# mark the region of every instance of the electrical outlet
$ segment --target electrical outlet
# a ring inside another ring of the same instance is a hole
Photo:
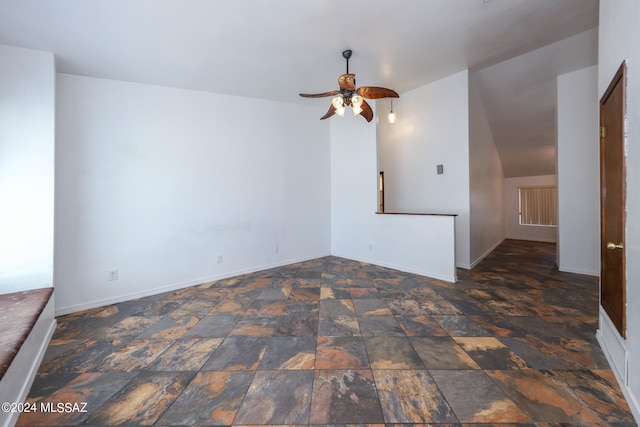
[[[116,269],[117,270],[112,270],[108,271],[107,277],[108,281],[113,281],[118,280],[118,270]]]
[[[369,244],[369,251],[372,251],[373,249],[373,244]]]
[[[217,264],[221,264],[223,261],[223,256],[224,255],[220,254],[218,255],[217,256]]]
[[[278,247],[277,245],[273,247],[273,252],[274,254],[278,254],[279,252],[279,245]]]

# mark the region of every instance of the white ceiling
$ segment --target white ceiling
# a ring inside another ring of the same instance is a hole
[[[542,152],[553,152],[554,132],[555,78],[559,74],[596,64],[597,35],[592,31],[559,43],[555,43],[597,27],[599,0],[197,0],[0,0],[0,43],[53,52],[60,72],[284,101],[318,105],[318,118],[327,111],[325,103],[298,97],[298,92],[323,92],[337,88],[337,77],[346,70],[342,50],[353,49],[349,70],[357,74],[359,84],[389,87],[401,93],[465,69],[474,70],[507,176],[553,173],[555,169]],[[525,153],[527,161],[521,164],[517,153]],[[542,149],[532,155],[534,146]]]
[[[477,71],[475,75],[506,177],[544,175],[555,174],[556,152],[556,86],[557,76],[579,69],[597,64],[597,46],[598,38],[597,29],[593,29],[548,45],[525,54]]]

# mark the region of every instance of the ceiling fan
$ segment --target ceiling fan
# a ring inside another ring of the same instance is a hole
[[[334,96],[330,107],[326,114],[320,120],[326,119],[336,114],[344,116],[345,110],[347,106],[351,106],[355,115],[360,114],[369,122],[373,119],[373,112],[370,106],[364,99],[399,98],[398,93],[393,90],[385,88],[373,86],[363,86],[356,89],[355,74],[349,74],[349,59],[352,55],[352,50],[346,50],[341,54],[346,60],[346,74],[341,75],[338,80],[340,89],[318,94],[308,94],[300,93],[300,97],[315,98]]]

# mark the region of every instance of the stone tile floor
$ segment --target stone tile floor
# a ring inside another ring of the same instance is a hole
[[[17,426],[127,425],[184,426],[227,425],[463,424],[576,425],[636,425],[596,340],[598,305],[597,278],[557,272],[554,266],[555,246],[550,244],[507,240],[472,271],[459,270],[459,281],[454,284],[335,257],[327,257],[60,317],[57,330],[27,400],[38,405],[87,404],[70,411],[24,413]]]

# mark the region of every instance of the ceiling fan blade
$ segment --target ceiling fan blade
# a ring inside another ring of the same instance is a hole
[[[357,93],[364,98],[370,99],[391,98],[399,98],[398,93],[393,90],[381,87],[369,86],[364,86],[357,89]]]
[[[337,90],[336,90],[328,92],[315,94],[306,94],[300,93],[299,96],[304,97],[310,98],[314,98],[327,97],[337,95],[341,92]]]
[[[373,116],[373,112],[370,106],[364,99],[361,105],[362,111],[359,113],[369,122],[372,120]]]
[[[341,89],[351,90],[355,90],[356,89],[355,82],[355,74],[344,74],[339,77],[339,78],[338,82]]]
[[[326,119],[334,115],[336,111],[336,108],[332,105],[330,105],[330,107],[326,114],[322,117],[319,119],[322,120]]]

